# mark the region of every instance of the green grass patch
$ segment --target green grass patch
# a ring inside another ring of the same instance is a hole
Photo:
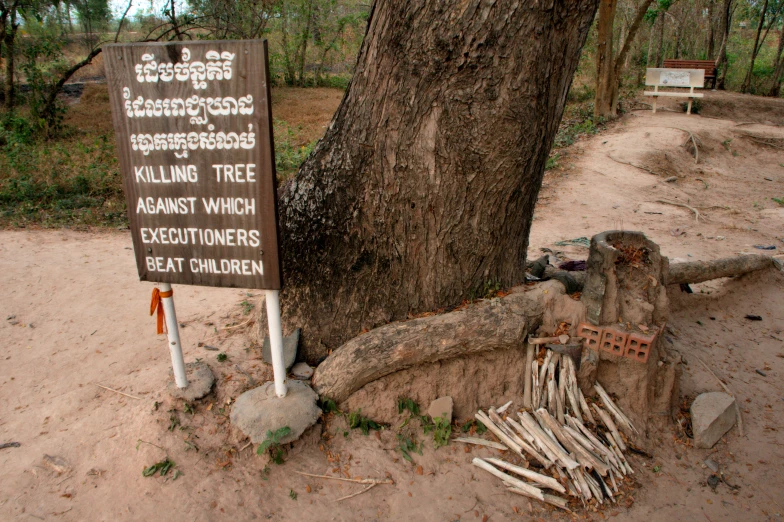
[[[293,126],[283,120],[275,119],[273,126],[275,141],[276,171],[279,181],[284,181],[295,175],[300,166],[313,150],[317,141],[310,142],[304,145],[298,143],[298,135],[300,131],[299,126]]]
[[[127,224],[121,178],[115,152],[114,137],[108,134],[94,134],[71,131],[57,141],[50,141],[37,137],[32,126],[22,114],[4,114],[0,120],[0,226],[25,226],[32,224],[47,227],[67,225],[114,226]]]

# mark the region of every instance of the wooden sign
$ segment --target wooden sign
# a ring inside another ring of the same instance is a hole
[[[198,285],[280,290],[281,284],[275,173],[267,42],[263,41],[216,41],[109,45],[104,51],[112,113],[139,276],[146,281]]]

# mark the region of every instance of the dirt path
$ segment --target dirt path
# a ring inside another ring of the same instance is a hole
[[[138,283],[128,233],[0,232],[0,335],[4,342],[0,368],[0,442],[19,441],[22,446],[0,450],[0,520],[142,520],[160,518],[177,521],[248,520],[493,520],[565,519],[563,515],[505,492],[501,484],[470,465],[471,457],[495,453],[481,448],[468,452],[456,442],[434,451],[429,440],[411,464],[403,458],[393,429],[364,436],[337,417],[323,433],[319,424],[291,448],[284,466],[266,465],[228,425],[229,402],[254,382],[269,379],[269,371],[242,333],[246,310],[258,297],[240,290],[178,287],[176,297],[187,361],[204,358],[218,377],[218,390],[188,411],[166,397],[165,385],[170,364],[164,338],[155,336],[153,320],[146,315],[151,284]],[[704,260],[753,249],[755,243],[783,246],[784,210],[769,198],[784,197],[784,169],[780,152],[738,136],[735,130],[781,135],[781,127],[736,126],[734,122],[664,113],[636,112],[606,132],[570,149],[571,169],[549,174],[532,234],[531,256],[544,246],[583,259],[585,248],[552,246],[554,242],[617,227],[642,230],[660,244],[666,256]],[[674,296],[668,338],[687,360],[681,388],[685,397],[720,388],[697,358],[723,377],[742,403],[746,435],[742,440],[734,428],[713,450],[697,450],[674,441],[675,431],[661,433],[653,460],[632,456],[638,486],[605,513],[587,515],[592,520],[774,520],[782,517],[784,402],[784,277],[778,273],[695,286],[695,294]],[[351,499],[334,501],[362,489],[359,485],[302,477],[293,470],[367,477],[392,476],[396,485],[383,485]],[[717,462],[736,492],[723,483],[713,491],[705,482],[710,473],[702,462],[708,457]],[[177,468],[165,477],[142,477],[142,469],[169,456]],[[671,127],[689,129],[699,140],[700,164],[681,145],[686,134]],[[654,202],[658,199],[685,202],[709,218],[698,223],[687,209]],[[67,469],[58,474],[43,462],[44,454],[63,458]],[[608,155],[653,169],[659,176],[611,160]],[[98,388],[96,382],[139,398],[135,399]],[[219,364],[213,346],[229,356]],[[759,323],[743,319],[749,313],[761,315]]]

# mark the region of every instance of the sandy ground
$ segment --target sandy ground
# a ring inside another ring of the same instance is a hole
[[[401,457],[394,429],[368,435],[347,430],[341,417],[315,427],[289,449],[284,466],[269,464],[228,427],[231,399],[271,374],[244,334],[247,308],[259,300],[255,292],[179,286],[175,294],[187,361],[205,359],[218,377],[217,391],[188,408],[168,398],[166,387],[170,362],[164,339],[155,335],[153,320],[147,314],[151,286],[137,280],[128,232],[0,231],[0,355],[0,442],[20,441],[21,447],[0,450],[0,520],[273,520],[548,520],[564,516],[505,492],[501,484],[470,465],[471,457],[492,454],[494,450],[467,450],[456,443],[434,451],[429,441],[411,464]],[[756,243],[784,247],[784,208],[770,199],[784,196],[784,158],[779,151],[738,135],[737,131],[782,136],[782,128],[664,112],[655,115],[639,111],[626,116],[607,131],[575,145],[560,162],[564,169],[549,172],[531,236],[531,257],[548,247],[565,257],[585,258],[585,248],[554,246],[554,242],[616,228],[645,231],[671,258],[710,259],[754,250]],[[676,429],[663,431],[655,442],[653,461],[633,455],[634,481],[618,504],[598,513],[581,513],[579,519],[654,520],[780,520],[784,512],[783,448],[784,275],[769,273],[695,286],[695,294],[674,294],[668,338],[686,359],[682,384],[683,397],[721,389],[702,361],[724,380],[742,403],[745,438],[735,428],[712,450],[698,450],[676,440]],[[381,485],[361,495],[336,502],[339,498],[363,490],[361,485],[303,477],[295,469],[322,474],[393,478],[395,485]],[[177,464],[167,477],[142,477],[142,469],[168,456]],[[702,462],[708,457],[718,463],[727,480],[713,491],[705,482],[710,473]],[[699,162],[681,145],[687,135],[689,129],[698,140]],[[684,203],[700,211],[699,223],[690,209],[655,202],[659,199]],[[44,461],[45,454],[63,459],[63,469],[55,470]],[[615,161],[609,157],[645,167],[656,174]],[[213,346],[229,356],[218,363]],[[759,314],[763,321],[749,322],[745,314]],[[98,383],[135,398],[105,390]]]

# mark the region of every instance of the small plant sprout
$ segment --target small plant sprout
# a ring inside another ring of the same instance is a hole
[[[279,465],[283,464],[284,451],[279,441],[290,434],[292,430],[287,426],[284,427],[277,429],[274,433],[270,430],[267,431],[265,440],[261,443],[257,449],[257,454],[260,455],[268,451],[272,461]]]

